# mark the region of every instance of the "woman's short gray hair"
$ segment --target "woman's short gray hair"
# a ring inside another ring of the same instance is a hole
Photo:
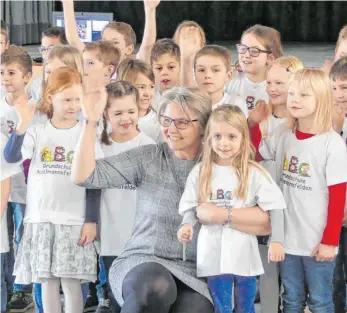
[[[178,104],[186,115],[188,119],[196,118],[199,122],[203,131],[204,131],[211,113],[212,104],[210,99],[207,93],[201,91],[197,88],[189,87],[174,87],[163,94],[162,98],[158,106],[159,107],[158,114],[158,119],[164,113],[169,103],[174,103]],[[194,113],[195,116],[190,116],[188,110]]]

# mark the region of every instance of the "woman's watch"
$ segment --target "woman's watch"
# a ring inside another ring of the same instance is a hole
[[[229,206],[227,207],[228,211],[228,221],[227,223],[228,227],[232,228],[232,206]]]
[[[99,121],[93,121],[86,119],[84,120],[86,125],[93,125],[96,129],[99,125]]]

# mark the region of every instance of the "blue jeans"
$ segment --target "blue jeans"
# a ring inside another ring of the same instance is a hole
[[[280,262],[280,271],[282,282],[284,287],[283,300],[284,313],[303,313],[307,302],[308,307],[312,313],[329,313],[334,312],[333,295],[333,278],[335,261],[327,262],[318,262],[315,258],[307,256],[299,256],[287,254],[286,253],[284,262]]]
[[[256,295],[256,277],[249,277],[226,274],[221,275],[208,277],[208,284],[210,291],[212,297],[214,302],[216,313],[232,313],[232,297],[233,295],[232,290],[234,285],[235,301],[235,313],[255,313],[255,308],[254,303]]]
[[[99,256],[99,269],[98,278],[99,282],[96,286],[97,292],[97,296],[99,301],[103,298],[104,298],[103,292],[103,288],[108,282],[108,278],[106,274],[105,267],[102,257]]]
[[[346,295],[347,271],[347,228],[343,227],[341,231],[338,256],[337,254],[336,260],[334,276],[334,297],[335,313],[344,312],[346,307],[346,303],[347,299]]]
[[[7,208],[7,221],[8,233],[10,249],[8,259],[8,271],[13,274],[13,270],[15,261],[13,242],[15,245],[17,249],[23,234],[24,228],[23,222],[24,218],[25,210],[25,204],[16,203],[12,202],[9,202]],[[31,293],[31,285],[14,284],[14,275],[11,282],[13,287],[13,292],[18,292],[23,291],[21,292]],[[8,292],[12,292],[12,290],[8,290]]]
[[[12,277],[7,269],[8,267],[8,253],[1,253],[1,312],[6,312],[6,308],[8,296],[8,289],[13,287],[10,284],[11,279],[12,281]]]

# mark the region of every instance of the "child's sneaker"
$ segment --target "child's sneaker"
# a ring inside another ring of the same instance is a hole
[[[31,294],[29,293],[20,292],[16,292],[12,295],[11,299],[8,304],[8,308],[9,312],[16,313],[20,313],[28,311],[29,309],[34,307],[34,302]]]
[[[100,299],[100,302],[95,313],[112,313],[110,306],[110,299]]]
[[[98,301],[97,297],[92,295],[88,295],[87,298],[84,308],[84,313],[93,312],[97,309],[98,305]]]

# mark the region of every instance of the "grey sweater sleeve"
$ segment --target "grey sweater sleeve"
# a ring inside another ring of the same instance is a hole
[[[196,214],[196,207],[193,208],[189,210],[184,213],[182,222],[180,226],[183,226],[185,224],[191,224],[193,227],[198,221]]]
[[[276,242],[281,243],[283,246],[284,242],[284,210],[277,209],[279,210],[269,210],[271,223],[272,232],[271,239],[271,243]]]
[[[146,145],[134,148],[118,154],[116,155],[96,160],[96,167],[86,181],[77,185],[87,188],[93,189],[116,188],[126,184],[131,184],[135,186],[139,186],[145,170],[147,162],[151,161],[156,150],[156,145],[152,144],[153,145]]]

